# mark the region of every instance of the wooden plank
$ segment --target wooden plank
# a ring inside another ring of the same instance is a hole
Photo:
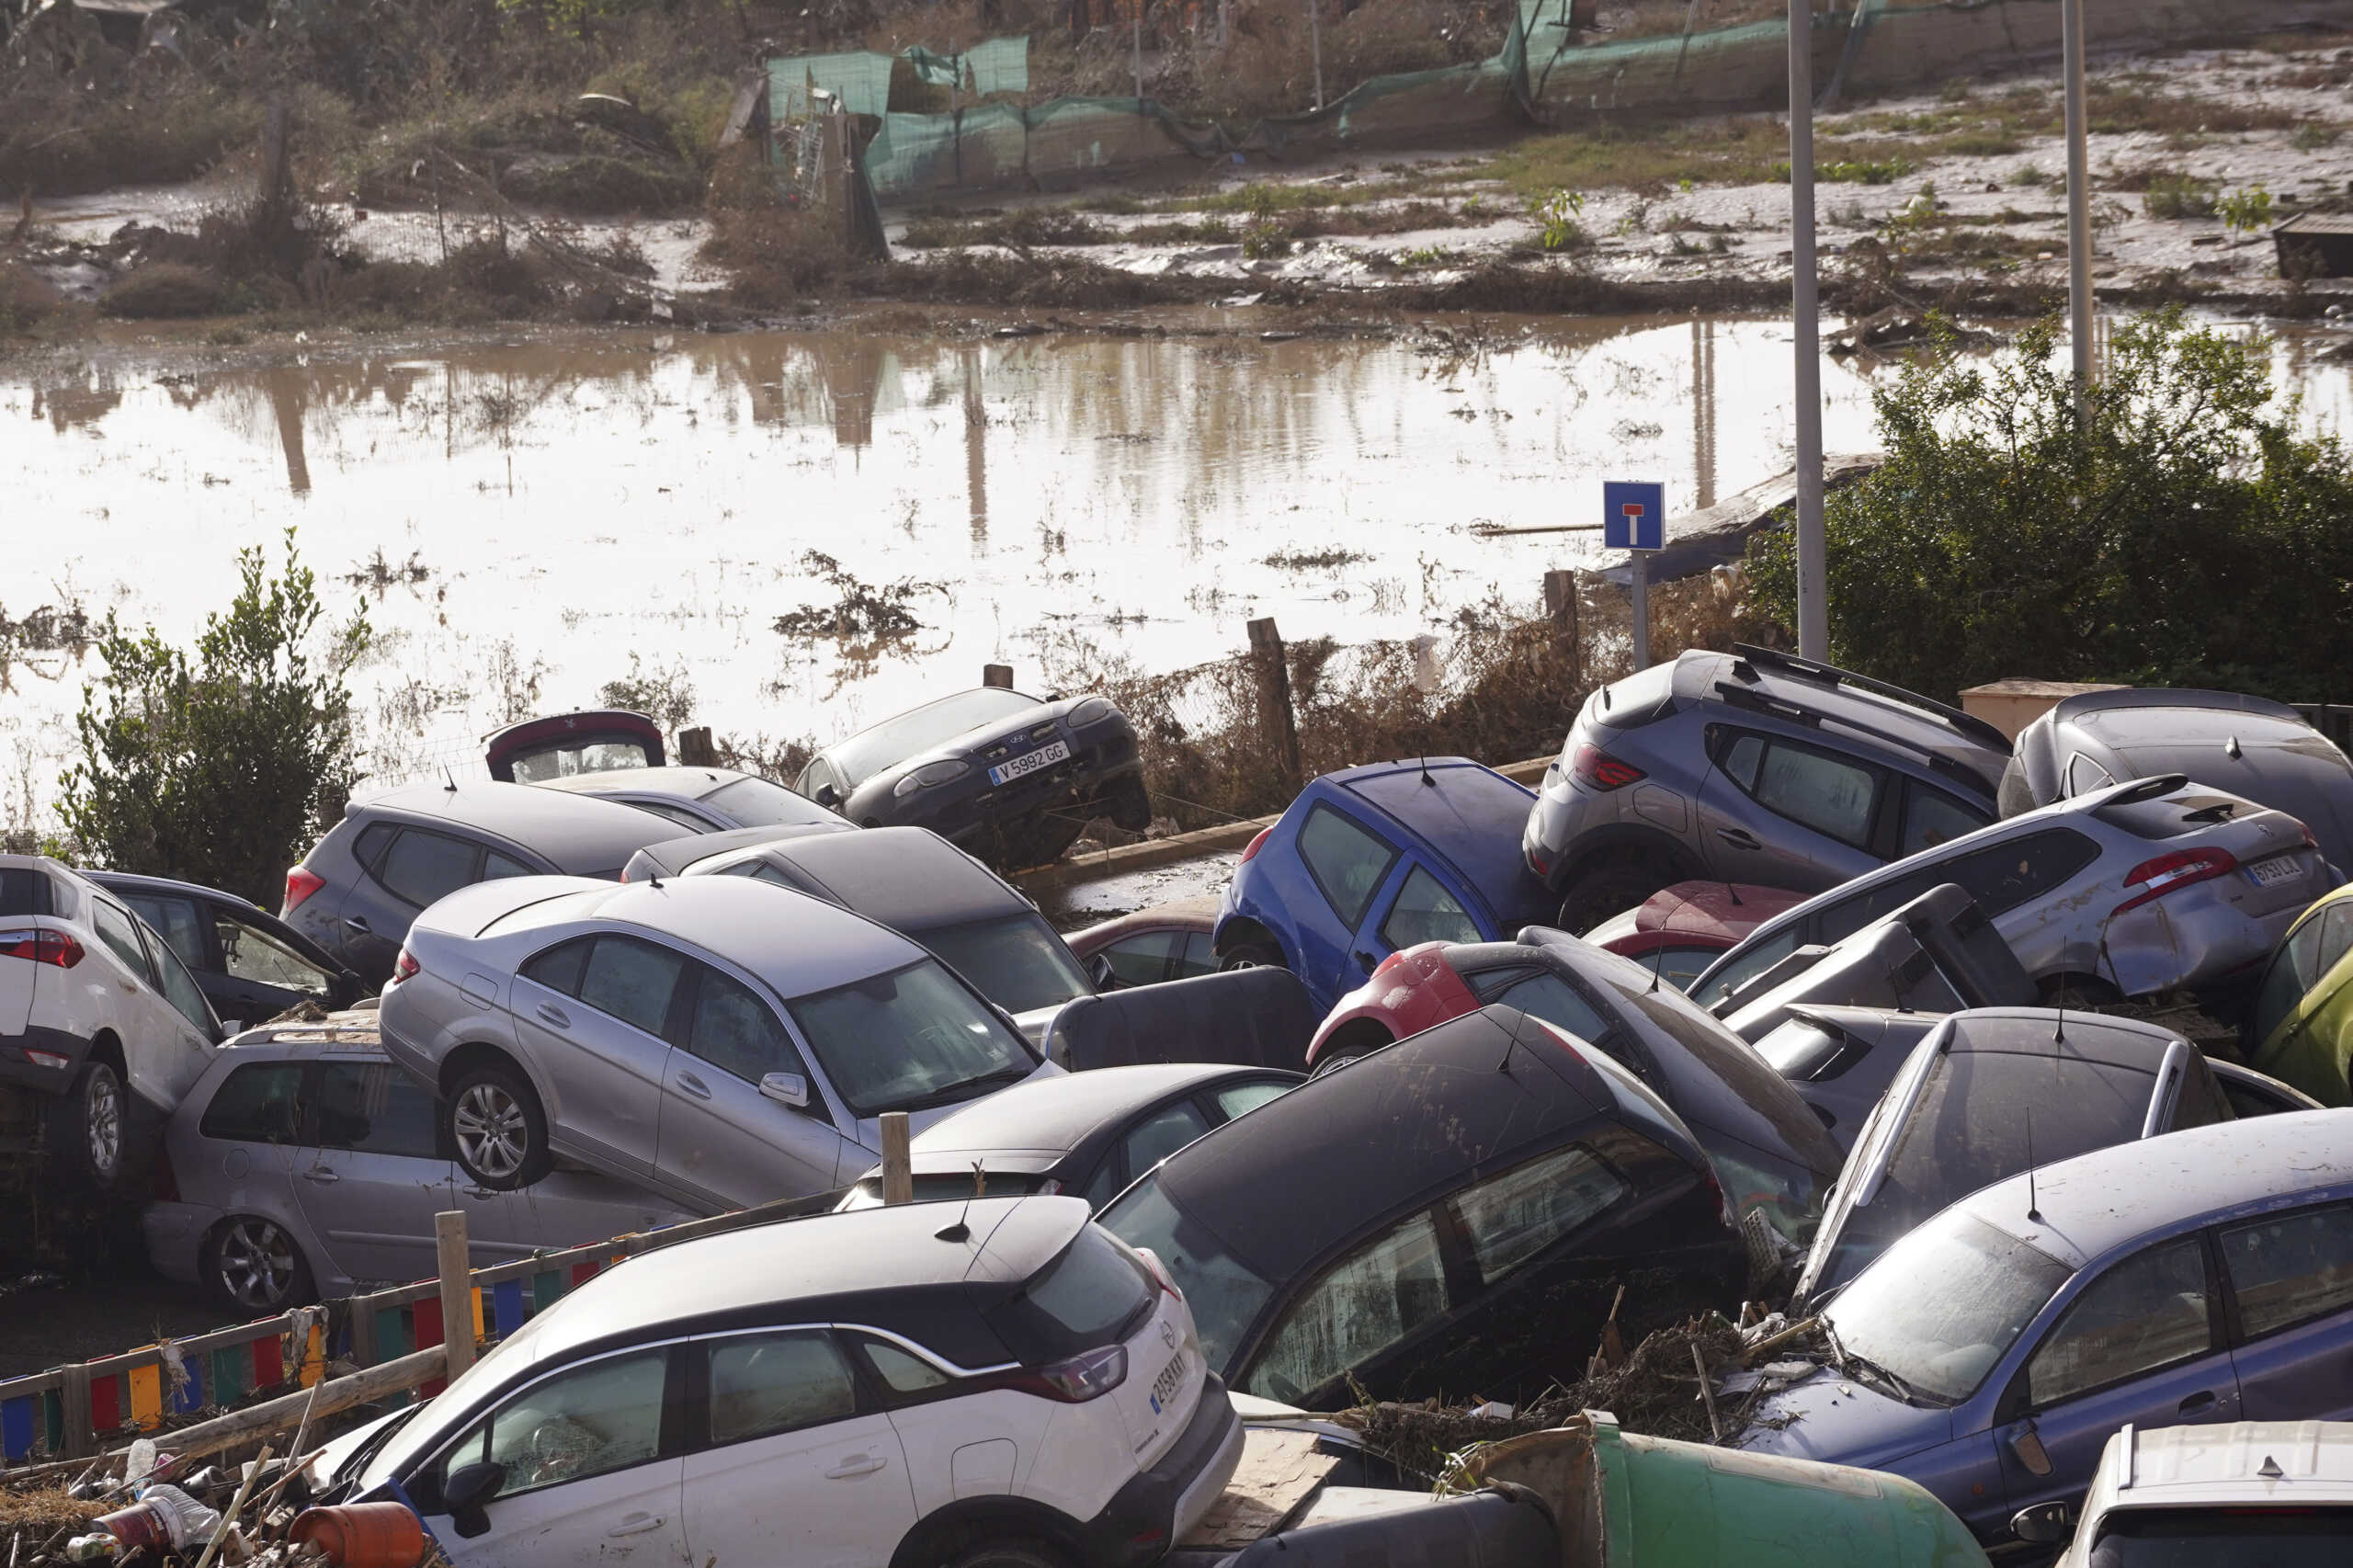
[[[501,1340],[514,1333],[527,1319],[524,1282],[518,1280],[506,1280],[497,1284],[492,1291],[496,1334]]]
[[[39,1395],[28,1394],[0,1402],[0,1457],[11,1463],[22,1462],[30,1456],[36,1440],[40,1402]]]
[[[93,1382],[86,1365],[74,1365],[63,1369],[61,1393],[61,1411],[63,1436],[59,1449],[67,1459],[76,1459],[88,1455],[94,1449]]]
[[[317,1383],[324,1375],[326,1361],[323,1325],[313,1323],[308,1328],[304,1343],[300,1351],[299,1381],[305,1387]]]
[[[119,1374],[91,1377],[89,1383],[90,1430],[94,1433],[111,1433],[124,1424],[125,1409],[122,1384]]]
[[[143,1367],[133,1368],[125,1374],[130,1398],[130,1419],[142,1428],[151,1428],[160,1425],[163,1409],[163,1381],[161,1366],[152,1363]]]
[[[1224,1492],[1177,1545],[1186,1548],[1227,1551],[1243,1549],[1279,1528],[1306,1504],[1339,1463],[1338,1456],[1318,1453],[1315,1433],[1253,1426],[1245,1430],[1245,1451]]]
[[[254,1339],[248,1342],[252,1358],[256,1388],[274,1386],[285,1381],[282,1343],[275,1335]]]

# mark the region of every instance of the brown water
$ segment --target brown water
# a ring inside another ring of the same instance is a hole
[[[830,738],[1006,662],[1027,687],[1116,657],[1150,671],[1183,667],[1241,649],[1247,619],[1272,614],[1287,637],[1441,637],[1457,613],[1497,595],[1532,612],[1543,570],[1599,560],[1590,534],[1487,537],[1473,527],[1597,522],[1604,478],[1663,479],[1672,511],[1704,505],[1788,466],[1788,327],[1773,321],[1576,320],[1471,355],[1437,341],[1256,337],[1237,315],[1216,335],[1132,338],[1076,332],[976,343],[846,332],[710,336],[612,334],[380,353],[345,347],[237,365],[198,352],[118,352],[73,370],[0,371],[0,455],[9,475],[0,614],[74,603],[187,639],[233,587],[233,551],[293,528],[337,606],[363,597],[381,640],[358,681],[379,777],[473,757],[480,733],[518,714],[586,703],[635,665],[690,687],[695,718],[732,735]],[[20,653],[0,694],[0,819],[46,799],[79,699],[81,665],[71,651]],[[882,642],[780,635],[778,617],[841,597],[809,552],[870,586],[914,580],[904,603],[921,630]],[[2291,341],[2277,363],[2316,426],[2353,424],[2353,367],[2318,364]],[[1870,371],[1825,362],[1826,445],[1834,452],[1870,445]]]

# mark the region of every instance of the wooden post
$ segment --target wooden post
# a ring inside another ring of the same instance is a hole
[[[453,1380],[472,1367],[475,1357],[472,1283],[465,1214],[455,1210],[436,1214],[437,1250],[444,1339],[448,1353],[447,1376]]]
[[[374,1312],[362,1306],[349,1313],[348,1327],[352,1365],[362,1369],[374,1365],[377,1359]],[[328,1381],[323,1377],[321,1382]]]
[[[904,1111],[884,1112],[881,1119],[883,1201],[887,1206],[912,1202],[912,1180],[909,1118]]]
[[[1295,787],[1300,783],[1302,763],[1283,642],[1274,619],[1264,618],[1248,621],[1247,629],[1258,688],[1262,733],[1273,747],[1289,780]]]
[[[1582,666],[1579,619],[1579,598],[1575,572],[1565,569],[1547,570],[1543,579],[1543,597],[1546,615],[1551,624],[1552,635],[1570,671],[1569,688],[1573,693],[1582,687]]]
[[[711,729],[707,725],[679,731],[677,736],[678,764],[688,767],[715,767],[718,763]]]
[[[284,200],[289,188],[287,113],[283,99],[273,96],[267,107],[258,194],[263,205],[276,207]]]
[[[1010,689],[1013,684],[1013,672],[1010,665],[984,664],[983,673],[983,681],[985,687]]]
[[[63,1458],[78,1460],[89,1456],[95,1449],[91,1400],[91,1375],[86,1363],[77,1363],[62,1368]]]

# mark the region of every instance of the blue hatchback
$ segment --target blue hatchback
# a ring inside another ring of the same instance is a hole
[[[1222,968],[1263,964],[1287,966],[1302,980],[1319,1012],[1326,1012],[1392,951],[1427,941],[1472,942],[1507,939],[1525,926],[1552,918],[1552,895],[1524,866],[1518,841],[1535,794],[1491,769],[1465,758],[1449,757],[1361,766],[1313,779],[1278,822],[1251,841],[1222,901],[1212,943]]]
[[[2245,1421],[2347,1420],[2353,1406],[2353,1109],[2325,1109],[2222,1122],[2103,1149],[1985,1187],[1906,1235],[1856,1278],[1822,1313],[1835,1361],[1766,1402],[1738,1443],[1748,1449],[1893,1471],[1927,1487],[1987,1542],[2006,1541],[2018,1510],[2055,1500],[2080,1503],[2109,1437],[2127,1423],[2144,1428]]]

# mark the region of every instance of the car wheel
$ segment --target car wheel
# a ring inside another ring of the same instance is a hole
[[[495,1190],[514,1190],[538,1180],[552,1165],[544,1114],[536,1093],[516,1070],[502,1063],[470,1068],[458,1078],[443,1111],[445,1131],[460,1165],[472,1179]]]
[[[73,1175],[101,1191],[115,1190],[123,1184],[129,1165],[133,1134],[131,1098],[112,1064],[99,1059],[87,1062],[69,1090],[51,1104],[49,1130],[50,1146]]]
[[[1645,856],[1607,860],[1583,872],[1566,886],[1557,916],[1560,927],[1580,936],[1606,920],[1641,903],[1676,880],[1672,868]]]
[[[1285,959],[1279,949],[1270,942],[1256,940],[1244,940],[1218,956],[1218,968],[1222,972],[1260,967],[1287,968]]]
[[[1108,807],[1110,819],[1116,827],[1130,832],[1143,832],[1150,824],[1152,813],[1149,794],[1141,778],[1131,778],[1119,782],[1110,793]]]
[[[1361,1059],[1363,1052],[1350,1051],[1324,1056],[1319,1059],[1310,1074],[1311,1079],[1323,1077]]]
[[[204,1273],[207,1285],[236,1309],[266,1313],[309,1303],[316,1295],[312,1272],[290,1233],[275,1221],[256,1215],[235,1217],[220,1227],[207,1244]]]
[[[1012,1539],[997,1539],[986,1540],[949,1554],[942,1559],[943,1568],[1069,1568],[1068,1559],[1059,1551],[1040,1541]]]

